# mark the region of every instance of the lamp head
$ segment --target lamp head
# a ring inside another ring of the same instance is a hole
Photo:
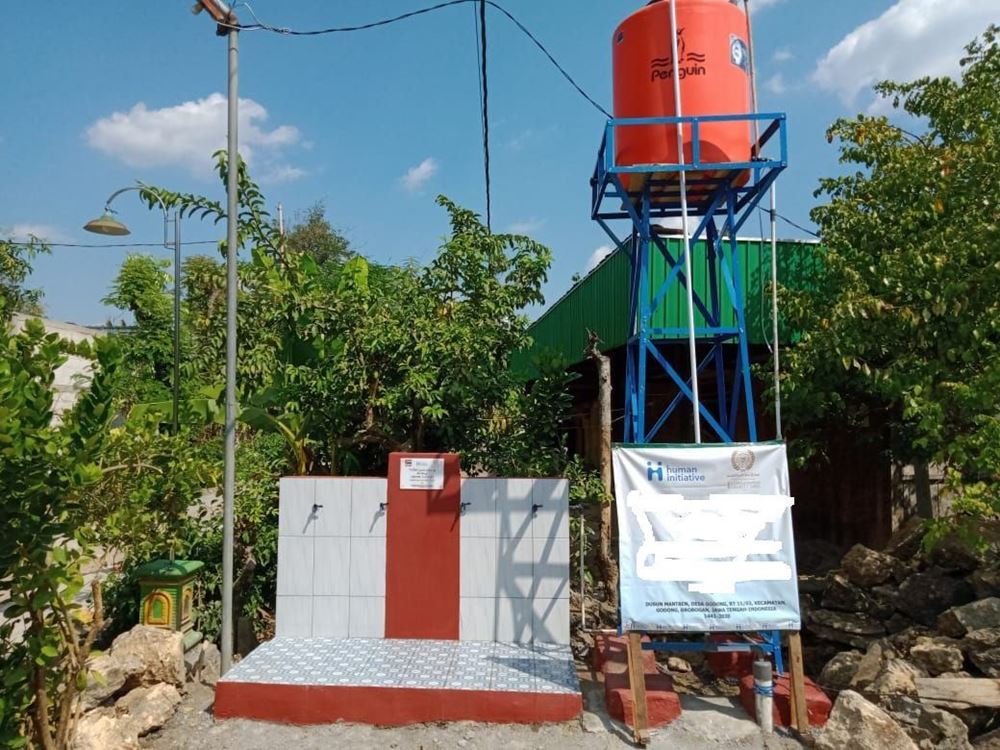
[[[106,210],[104,214],[98,218],[90,221],[82,227],[89,232],[103,235],[120,236],[129,235],[130,231],[128,227],[113,217],[110,211]]]

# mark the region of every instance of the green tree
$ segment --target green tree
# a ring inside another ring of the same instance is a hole
[[[46,334],[40,322],[31,319],[21,334],[13,336],[0,327],[0,487],[4,488],[0,510],[0,576],[9,597],[0,629],[0,669],[4,688],[0,700],[0,743],[17,747],[29,743],[45,749],[69,747],[77,714],[76,695],[87,682],[86,661],[92,645],[103,625],[100,589],[95,585],[93,615],[89,619],[77,596],[83,585],[81,565],[88,555],[92,529],[82,508],[81,496],[105,477],[101,462],[112,417],[111,385],[121,358],[113,345],[102,338],[95,346],[95,369],[90,386],[59,425],[53,425],[53,382],[55,370],[65,359],[62,343],[55,334]]]
[[[304,219],[294,224],[285,238],[285,243],[291,250],[310,256],[322,268],[329,266],[336,267],[341,265],[352,255],[348,240],[331,226],[325,215],[325,207],[322,202],[312,205],[305,213]]]
[[[827,250],[823,268],[808,291],[785,291],[785,312],[792,328],[803,332],[800,343],[788,352],[782,386],[790,428],[804,456],[822,452],[824,430],[837,423],[874,446],[889,446],[896,460],[933,461],[952,469],[965,485],[978,488],[965,499],[976,514],[1000,511],[1000,407],[1000,160],[1000,28],[994,26],[968,47],[960,78],[926,78],[910,83],[883,82],[876,87],[911,124],[906,131],[883,117],[860,116],[835,122],[827,137],[839,142],[844,175],[822,180],[818,193],[829,200],[812,211]]]
[[[167,289],[170,262],[141,254],[131,254],[126,257],[113,283],[111,292],[103,299],[103,303],[130,312],[134,324],[117,335],[128,363],[127,376],[119,395],[131,403],[167,398],[171,388],[173,353],[173,317],[172,298]]]
[[[48,252],[48,248],[39,238],[31,237],[27,243],[19,243],[12,240],[0,240],[0,325],[8,322],[14,313],[25,313],[31,315],[41,315],[43,311],[41,303],[42,293],[40,289],[27,289],[24,285],[32,270],[31,260],[39,254]]]

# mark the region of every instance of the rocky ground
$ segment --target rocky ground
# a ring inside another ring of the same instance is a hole
[[[927,553],[920,548],[920,529],[914,524],[901,529],[882,553],[856,544],[842,559],[800,575],[807,673],[836,701],[827,726],[809,737],[810,744],[822,750],[1000,750],[1000,563],[994,554],[978,555],[952,540]],[[90,683],[82,698],[86,709],[73,750],[206,748],[212,750],[294,747],[303,750],[341,746],[361,748],[614,748],[631,746],[631,732],[606,715],[603,687],[591,672],[581,672],[586,711],[580,721],[540,726],[513,726],[460,723],[389,728],[344,724],[315,727],[294,727],[238,720],[215,722],[211,710],[219,652],[209,643],[184,654],[178,634],[139,626],[117,638],[107,653],[96,656],[92,668],[104,676]],[[739,690],[729,681],[716,679],[698,655],[662,655],[661,669],[671,674],[685,710],[681,718],[653,735],[653,748],[793,748],[800,744],[786,735],[764,736],[733,699]],[[589,627],[611,624],[615,612],[599,593],[586,601]],[[574,594],[574,649],[580,665],[587,664],[593,637],[579,628],[579,598]]]
[[[202,686],[193,687],[174,715],[161,730],[142,739],[142,747],[151,750],[186,750],[191,747],[209,750],[272,750],[289,747],[298,750],[325,750],[332,747],[348,747],[360,750],[394,748],[401,750],[441,748],[466,748],[470,750],[525,750],[539,748],[576,748],[580,750],[606,750],[632,747],[631,736],[622,725],[611,721],[603,710],[603,688],[584,680],[587,710],[581,720],[566,723],[529,726],[480,724],[465,722],[392,728],[382,728],[353,724],[340,724],[312,727],[296,727],[241,720],[213,721],[210,710],[213,691]],[[743,711],[726,698],[703,698],[687,695],[682,697],[685,712],[681,719],[654,733],[651,748],[681,750],[719,747],[752,750],[802,747],[797,741],[781,736],[764,737]]]

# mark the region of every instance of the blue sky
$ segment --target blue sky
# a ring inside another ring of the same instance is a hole
[[[481,212],[484,202],[473,8],[461,5],[374,31],[302,39],[247,31],[241,35],[242,150],[271,203],[283,202],[288,220],[321,200],[329,218],[364,254],[381,261],[428,260],[447,231],[446,214],[433,203],[439,192]],[[211,173],[210,153],[225,140],[225,40],[215,37],[209,18],[188,13],[192,0],[145,2],[90,0],[84,3],[8,4],[0,66],[8,114],[0,124],[0,229],[11,237],[34,231],[54,243],[100,242],[79,228],[99,213],[109,192],[137,181],[223,198],[224,190]],[[835,148],[825,141],[825,129],[837,117],[881,108],[868,91],[872,80],[955,73],[963,45],[1000,15],[1000,0],[752,0],[762,109],[789,113],[791,166],[780,179],[780,212],[806,225],[818,177],[838,171]],[[555,258],[545,296],[553,302],[598,255],[608,239],[588,216],[589,184],[604,119],[568,85],[521,33],[495,11],[488,18],[494,230],[527,232],[552,248]],[[642,4],[639,0],[500,0],[542,40],[589,94],[611,109],[610,38],[617,23]],[[100,303],[127,249],[56,248],[38,261],[32,283],[44,289],[47,316],[97,324],[122,315]],[[366,22],[430,4],[428,0],[254,0],[252,9],[268,23],[297,29]],[[115,202],[136,243],[161,239],[160,218],[146,211],[133,193]],[[191,221],[183,226],[184,241],[216,240],[225,229]],[[189,246],[184,252],[213,252],[212,246]],[[244,23],[251,20],[246,8],[237,8]],[[782,227],[782,236],[800,236],[794,229]]]

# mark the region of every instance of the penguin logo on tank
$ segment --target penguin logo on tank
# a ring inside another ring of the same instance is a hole
[[[706,75],[708,70],[704,65],[707,58],[704,53],[691,51],[687,51],[684,35],[684,28],[680,28],[677,33],[678,65],[679,79],[683,80],[688,77]],[[673,61],[671,56],[658,58],[653,58],[650,65],[652,81],[673,79]]]
[[[744,41],[733,33],[730,37],[730,59],[733,64],[745,71],[749,71],[749,53],[748,48]]]

